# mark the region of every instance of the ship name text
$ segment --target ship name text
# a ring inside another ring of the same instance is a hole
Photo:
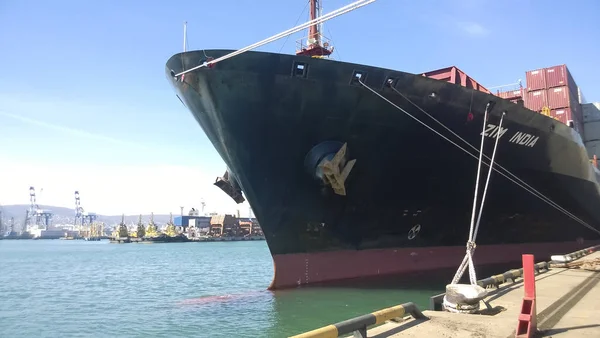
[[[499,126],[492,124],[488,124],[484,132],[483,132],[479,135],[483,134],[487,137],[495,138],[497,137],[501,138],[508,130],[508,128],[499,127]]]
[[[517,131],[509,140],[508,142],[523,146],[534,147],[538,140],[539,140],[539,136],[535,136],[524,132]],[[488,124],[484,132],[480,134],[492,138],[501,138],[508,130],[508,128],[504,128],[493,124]]]
[[[533,136],[533,135],[522,132],[517,132],[510,138],[509,142],[525,146],[532,147],[535,145],[539,138],[539,136]]]

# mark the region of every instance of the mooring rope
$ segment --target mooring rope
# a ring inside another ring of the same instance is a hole
[[[187,73],[219,62],[228,59],[245,52],[269,43],[307,28],[310,26],[322,23],[340,15],[347,13],[374,2],[377,0],[359,0],[312,20],[265,39],[253,44],[220,57],[184,71],[174,75],[176,78]]]
[[[482,160],[483,148],[485,133],[489,104],[486,105],[483,128],[480,154],[475,192],[475,196],[473,205],[473,209],[468,242],[467,243],[466,255],[458,269],[451,283],[452,284],[457,284],[463,275],[468,264],[470,281],[472,285],[476,285],[477,281],[476,272],[473,261],[473,255],[476,248],[476,240],[484,204],[486,197],[495,157],[500,136],[500,132],[497,133],[491,160],[480,206],[476,224],[474,226],[474,220],[477,201],[479,176]],[[503,123],[505,112],[503,112],[499,123],[499,131],[502,131],[501,127]]]
[[[585,223],[585,222],[547,197],[541,193],[504,167],[500,163],[496,163],[496,167],[500,168],[513,178],[518,181],[523,185],[529,189],[525,189],[523,186],[519,185],[520,186],[531,193],[535,196],[543,200],[554,207],[558,210],[569,216],[580,223]],[[423,113],[434,121],[471,148],[476,151],[479,151],[475,147],[453,131],[448,127],[438,120],[400,92],[395,88],[390,86],[390,88],[418,109]],[[483,155],[486,159],[491,160],[486,154]],[[489,165],[485,161],[484,164]],[[498,169],[493,169],[498,172]]]
[[[564,209],[544,195],[532,189],[529,188],[513,179],[503,172],[494,168],[493,170],[515,184],[561,212],[587,228],[599,234],[600,234],[600,230],[598,230]],[[388,103],[408,116],[458,148],[473,158],[478,159],[478,157],[458,144],[434,129],[426,123],[422,121],[405,110],[392,102],[376,91],[365,84],[359,78],[358,82],[364,87]],[[517,177],[506,169],[503,169],[513,176]],[[484,161],[483,163],[489,167],[491,165]]]

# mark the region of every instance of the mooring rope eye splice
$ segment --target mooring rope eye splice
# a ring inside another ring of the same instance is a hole
[[[473,257],[476,246],[476,240],[489,184],[499,140],[500,136],[496,134],[493,152],[488,171],[478,215],[476,223],[475,220],[475,215],[477,208],[478,187],[480,178],[480,171],[483,160],[483,150],[485,138],[485,132],[482,132],[481,147],[476,180],[471,222],[469,233],[469,239],[466,244],[466,254],[451,283],[446,288],[446,294],[444,297],[444,308],[453,312],[473,313],[479,310],[479,301],[483,299],[487,294],[486,290],[477,284],[477,279],[475,266],[473,261]],[[458,284],[468,264],[470,285],[466,285]],[[483,128],[487,125],[489,107],[491,103],[487,103],[484,115]],[[505,112],[503,112],[499,124],[499,128],[501,128],[504,120]],[[468,308],[462,307],[466,304]]]
[[[498,142],[500,137],[496,134],[492,157],[490,163],[482,198],[476,223],[475,222],[475,212],[477,208],[478,186],[479,181],[481,164],[483,161],[482,157],[483,151],[485,133],[482,131],[482,136],[480,154],[475,189],[472,217],[469,235],[469,239],[466,244],[467,248],[466,256],[454,277],[451,284],[456,284],[461,279],[468,261],[470,282],[473,286],[477,284],[476,272],[472,258],[476,245],[476,240],[486,197],[488,188],[497,150]],[[488,102],[484,115],[484,129],[487,124],[488,109],[490,105]],[[505,112],[503,112],[499,124],[499,128],[501,128],[504,120]]]

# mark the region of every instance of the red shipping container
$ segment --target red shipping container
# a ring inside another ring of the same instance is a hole
[[[422,73],[422,76],[438,80],[460,85],[464,87],[471,88],[483,92],[490,94],[491,92],[461,70],[454,66],[436,70],[424,73]]]
[[[525,103],[525,107],[533,111],[537,112],[541,111],[543,107],[547,106],[546,90],[541,90],[531,91],[527,93]]]
[[[568,119],[569,120],[573,120],[571,113],[571,110],[568,108],[564,108],[560,109],[554,109],[550,111],[551,117],[563,123],[563,124],[567,124]]]
[[[546,68],[546,82],[548,88],[564,86],[569,86],[571,92],[577,93],[577,86],[571,74],[566,65],[555,66]]]
[[[546,88],[546,69],[542,68],[543,69],[539,69],[526,72],[526,83],[528,91],[533,91]]]
[[[510,100],[520,98],[524,97],[523,96],[523,91],[522,89],[519,89],[515,90],[501,92],[498,92],[496,95],[504,99]]]
[[[572,103],[572,98],[567,86],[558,87],[552,88],[547,89],[547,93],[548,107],[551,109],[555,109],[571,107]]]
[[[575,115],[573,110],[569,108],[563,108],[559,109],[554,109],[550,111],[551,117],[561,122],[566,125],[568,125],[569,121],[572,121],[574,129],[580,133],[584,132],[583,131],[583,124],[581,120]]]
[[[524,102],[523,98],[517,98],[513,99],[510,99],[509,101],[515,104],[519,104],[519,100],[522,100],[520,101]]]

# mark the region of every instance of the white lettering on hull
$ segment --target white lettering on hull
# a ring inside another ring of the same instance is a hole
[[[509,142],[522,146],[530,147],[534,147],[538,140],[539,140],[539,136],[535,136],[530,134],[518,131],[509,139]],[[488,124],[484,132],[479,134],[492,138],[501,138],[508,130],[508,128],[500,127],[496,125],[492,124]]]
[[[496,138],[497,137],[501,138],[508,130],[507,128],[500,127],[496,125],[492,124],[488,124],[487,128],[486,129],[483,133],[486,137]]]
[[[521,132],[517,132],[510,138],[509,142],[524,146],[531,147],[533,147],[537,142],[539,138],[530,134],[525,133]]]

